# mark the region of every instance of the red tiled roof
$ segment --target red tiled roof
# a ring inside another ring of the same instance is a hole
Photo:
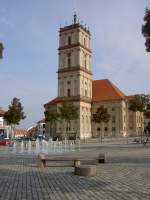
[[[28,132],[24,129],[19,128],[15,128],[15,135],[26,135],[27,133]]]
[[[125,99],[126,97],[126,95],[120,90],[110,81],[108,79],[104,79],[102,80],[94,80],[92,83],[92,101],[96,102],[97,101],[103,101],[114,100],[118,100]]]
[[[45,118],[43,118],[43,119],[37,122],[38,123],[44,123],[45,122]]]
[[[50,105],[54,105],[60,102],[60,101],[57,97],[47,103],[43,105],[45,106],[43,107]]]
[[[135,95],[128,95],[130,96],[126,96],[127,100],[131,100],[135,99]]]
[[[36,126],[31,128],[26,132],[30,133],[33,133],[37,131],[37,127]]]

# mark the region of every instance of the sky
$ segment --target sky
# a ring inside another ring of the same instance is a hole
[[[27,118],[20,123],[20,127],[27,128],[36,124],[36,122],[42,119],[44,110],[43,105],[44,104],[57,96],[57,81],[58,55],[58,34],[59,28],[72,23],[74,9],[76,11],[81,23],[89,25],[92,36],[92,49],[93,53],[92,57],[93,79],[109,79],[127,95],[141,93],[150,94],[150,53],[145,52],[145,40],[141,32],[141,28],[146,7],[150,7],[150,0],[62,0],[0,0],[0,41],[3,42],[5,49],[3,58],[0,62],[0,89],[1,93],[0,100],[0,106],[7,110],[10,103],[14,96],[19,98],[23,106]]]

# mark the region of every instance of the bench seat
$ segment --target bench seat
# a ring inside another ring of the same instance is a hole
[[[89,161],[94,160],[99,162],[100,163],[105,163],[105,155],[103,154],[99,154],[99,156],[95,157],[85,157],[87,158],[79,156],[78,157],[76,156],[72,157],[58,156],[51,156],[49,157],[43,154],[41,154],[38,156],[40,163],[40,167],[46,167],[46,162],[49,161],[71,161],[75,164],[73,164],[74,168],[75,166],[79,166],[81,161]]]

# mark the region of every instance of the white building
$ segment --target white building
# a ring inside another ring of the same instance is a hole
[[[10,125],[9,127],[4,119],[4,116],[5,112],[1,107],[0,109],[0,137],[9,138],[10,132],[11,134],[11,130]]]
[[[37,135],[42,136],[46,135],[45,134],[45,119],[43,119],[37,122]]]

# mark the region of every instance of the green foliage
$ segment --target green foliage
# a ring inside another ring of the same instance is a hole
[[[138,95],[135,95],[135,98],[132,100],[130,100],[129,105],[129,109],[135,112],[138,111],[146,113],[146,112],[150,107],[150,95],[147,95],[142,94]]]
[[[60,114],[59,116],[59,112],[58,114],[57,111],[53,110],[52,108],[48,108],[44,113],[45,117],[45,121],[48,122],[52,123],[56,122],[59,118]]]
[[[146,40],[145,44],[146,48],[146,51],[149,52],[150,52],[150,11],[147,7],[146,9],[144,19],[145,23],[142,27],[142,33],[144,36]]]
[[[107,123],[110,119],[110,114],[108,114],[107,110],[108,109],[103,107],[105,106],[100,106],[97,110],[95,114],[93,114],[93,120],[95,123],[99,123],[103,122]]]
[[[74,103],[70,103],[66,102],[61,105],[63,106],[59,108],[60,116],[61,120],[64,120],[68,122],[69,124],[71,120],[74,120],[78,118],[78,109],[77,107],[72,104]]]
[[[16,124],[18,125],[20,121],[26,118],[25,114],[24,116],[23,108],[21,104],[19,99],[15,97],[14,99],[13,97],[13,99],[10,106],[9,107],[8,111],[5,113],[4,118],[10,126],[11,125],[16,125]]]
[[[0,43],[0,59],[3,58],[3,53],[4,47],[2,43]]]

